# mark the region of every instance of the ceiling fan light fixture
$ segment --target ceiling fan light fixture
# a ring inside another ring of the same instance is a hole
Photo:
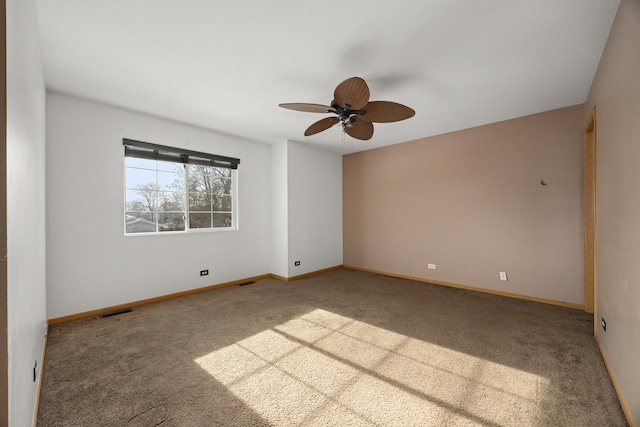
[[[344,127],[353,127],[353,119],[354,118],[350,117],[342,121],[343,128]]]

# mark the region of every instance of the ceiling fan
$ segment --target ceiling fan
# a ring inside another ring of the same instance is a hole
[[[369,101],[370,94],[369,87],[361,77],[352,77],[342,82],[335,88],[333,100],[329,106],[319,104],[299,103],[287,103],[279,104],[280,107],[298,111],[320,113],[331,113],[337,115],[324,118],[314,123],[306,129],[304,136],[310,136],[325,130],[341,122],[344,132],[354,138],[362,140],[369,140],[373,135],[374,130],[373,123],[383,123],[401,121],[414,116],[416,111],[406,106],[398,103],[387,101]]]

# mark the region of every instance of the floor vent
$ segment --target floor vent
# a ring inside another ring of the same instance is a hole
[[[255,283],[255,281],[248,281],[250,282],[241,283],[237,286],[244,286]]]
[[[119,315],[131,312],[133,310],[130,308],[127,308],[123,309],[111,312],[101,315],[101,318],[105,318]]]

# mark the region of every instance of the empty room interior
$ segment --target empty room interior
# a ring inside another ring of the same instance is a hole
[[[344,3],[155,1],[3,0],[4,28],[2,253],[1,345],[7,361],[0,373],[0,425],[486,425],[637,425],[640,417],[640,77],[640,0],[393,2],[356,0]]]

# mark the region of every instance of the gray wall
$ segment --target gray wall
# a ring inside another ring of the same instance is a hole
[[[7,312],[8,366],[8,420],[10,426],[29,426],[33,421],[37,384],[33,379],[33,368],[36,360],[39,368],[43,365],[41,358],[46,327],[45,235],[45,93],[35,0],[10,0],[6,2],[7,22],[7,227],[8,263]]]
[[[271,158],[271,199],[272,203],[271,230],[271,273],[283,277],[293,277],[343,264],[342,262],[342,156],[303,143],[287,140],[272,145],[270,150]],[[295,266],[295,261],[300,261],[300,266]]]
[[[288,266],[288,276],[291,277],[343,264],[342,215],[342,156],[305,144],[288,141],[288,236],[289,243]],[[295,261],[301,261],[300,266],[295,266]]]
[[[341,187],[341,156],[288,141],[272,146],[65,95],[47,92],[47,293],[48,318],[55,318],[270,273],[288,277],[342,264]],[[123,138],[127,138],[239,158],[241,162],[238,171],[239,229],[231,231],[209,231],[163,235],[123,235],[124,175]],[[302,265],[293,270],[293,256],[302,258]],[[199,277],[199,270],[209,269],[209,276]]]
[[[48,317],[55,318],[269,273],[270,222],[269,175],[269,149],[266,145],[155,117],[59,94],[47,92],[47,293]],[[238,230],[207,231],[164,235],[124,235],[124,161],[123,138],[127,138],[237,158],[241,160],[238,170]],[[209,269],[209,275],[201,277],[199,271]]]

